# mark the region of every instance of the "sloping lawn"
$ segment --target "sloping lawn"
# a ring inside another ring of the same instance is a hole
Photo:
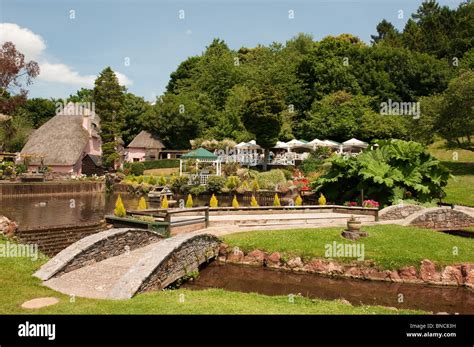
[[[31,276],[47,259],[43,257],[37,261],[32,261],[28,258],[0,257],[0,314],[26,314],[30,313],[41,314],[394,314],[423,313],[419,311],[402,310],[396,311],[377,306],[350,306],[338,301],[312,300],[297,296],[292,304],[286,296],[277,296],[273,297],[264,295],[232,292],[216,289],[197,291],[192,291],[183,289],[154,292],[139,295],[129,300],[97,300],[78,298],[72,299],[68,296],[61,294],[41,285],[41,281]],[[50,296],[56,297],[61,300],[57,305],[35,310],[25,310],[20,307],[23,302],[36,298]],[[0,239],[0,245],[5,244],[5,240]]]
[[[474,262],[474,239],[464,238],[457,236],[449,235],[425,229],[395,225],[379,225],[363,227],[363,231],[369,231],[369,236],[356,241],[364,245],[365,261],[370,260],[374,261],[376,265],[383,269],[396,269],[410,265],[419,266],[421,260],[429,259],[440,265],[444,265],[463,262]],[[287,257],[300,256],[306,259],[313,258],[325,258],[325,246],[335,241],[339,243],[349,243],[354,242],[345,239],[340,236],[342,228],[301,229],[261,231],[246,232],[227,235],[222,239],[231,246],[236,246],[245,251],[250,251],[256,249],[272,252],[278,251]],[[337,258],[337,261],[353,261],[353,258]],[[458,249],[458,255],[453,254],[453,250]]]
[[[443,141],[437,141],[428,147],[428,152],[437,158],[442,161],[443,165],[449,168],[454,177],[450,179],[446,188],[445,187],[446,196],[443,200],[443,202],[462,205],[474,206],[474,151],[459,148],[451,149],[446,148]]]

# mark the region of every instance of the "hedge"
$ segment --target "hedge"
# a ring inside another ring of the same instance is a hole
[[[144,161],[143,163],[145,167],[145,170],[153,169],[166,168],[175,168],[179,167],[179,159],[160,159],[162,160]]]

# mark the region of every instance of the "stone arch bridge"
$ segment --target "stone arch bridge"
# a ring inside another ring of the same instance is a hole
[[[215,236],[208,234],[182,234],[164,239],[153,231],[123,228],[104,231],[84,238],[66,248],[41,267],[34,275],[44,281],[44,285],[65,294],[91,298],[114,299],[128,299],[138,293],[162,289],[179,279],[197,270],[200,265],[217,256],[221,241]]]

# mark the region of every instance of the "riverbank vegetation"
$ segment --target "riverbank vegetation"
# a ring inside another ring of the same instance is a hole
[[[287,296],[267,296],[258,294],[231,292],[219,289],[199,290],[187,290],[183,289],[162,291],[140,294],[129,300],[96,300],[77,297],[73,298],[54,291],[41,285],[41,281],[31,276],[47,259],[43,255],[38,261],[33,261],[28,258],[18,258],[0,257],[0,297],[0,314],[144,314],[411,314],[423,312],[408,310],[395,310],[379,306],[356,306],[348,305],[338,300],[332,301],[305,298],[296,295],[292,303]],[[61,301],[54,306],[31,310],[27,310],[20,307],[23,302],[36,298],[53,296]],[[0,244],[5,244],[6,239],[0,239]]]
[[[474,263],[474,239],[464,238],[430,230],[412,227],[405,227],[397,225],[378,225],[376,226],[364,226],[363,230],[368,232],[369,236],[363,238],[356,242],[364,245],[365,261],[372,262],[382,269],[397,269],[407,266],[419,267],[421,260],[428,259],[441,266],[465,262]],[[238,247],[245,252],[257,249],[269,252],[279,252],[287,258],[299,256],[306,259],[317,258],[325,258],[326,245],[332,245],[334,241],[341,243],[350,242],[340,236],[342,228],[320,228],[312,229],[272,230],[237,233],[224,236],[223,240],[232,247]],[[354,258],[338,258],[333,260],[348,262],[354,261]]]

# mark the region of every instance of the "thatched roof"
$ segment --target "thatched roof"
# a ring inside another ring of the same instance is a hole
[[[82,125],[82,116],[78,115],[60,115],[58,114],[49,120],[32,134],[21,152],[21,155],[28,155],[32,156],[30,163],[36,165],[40,164],[43,157],[45,165],[74,165],[77,161],[81,159],[82,155],[89,138],[89,135]]]
[[[164,149],[165,147],[161,141],[158,137],[146,131],[141,131],[132,141],[128,146],[128,148],[134,148],[155,149]]]

